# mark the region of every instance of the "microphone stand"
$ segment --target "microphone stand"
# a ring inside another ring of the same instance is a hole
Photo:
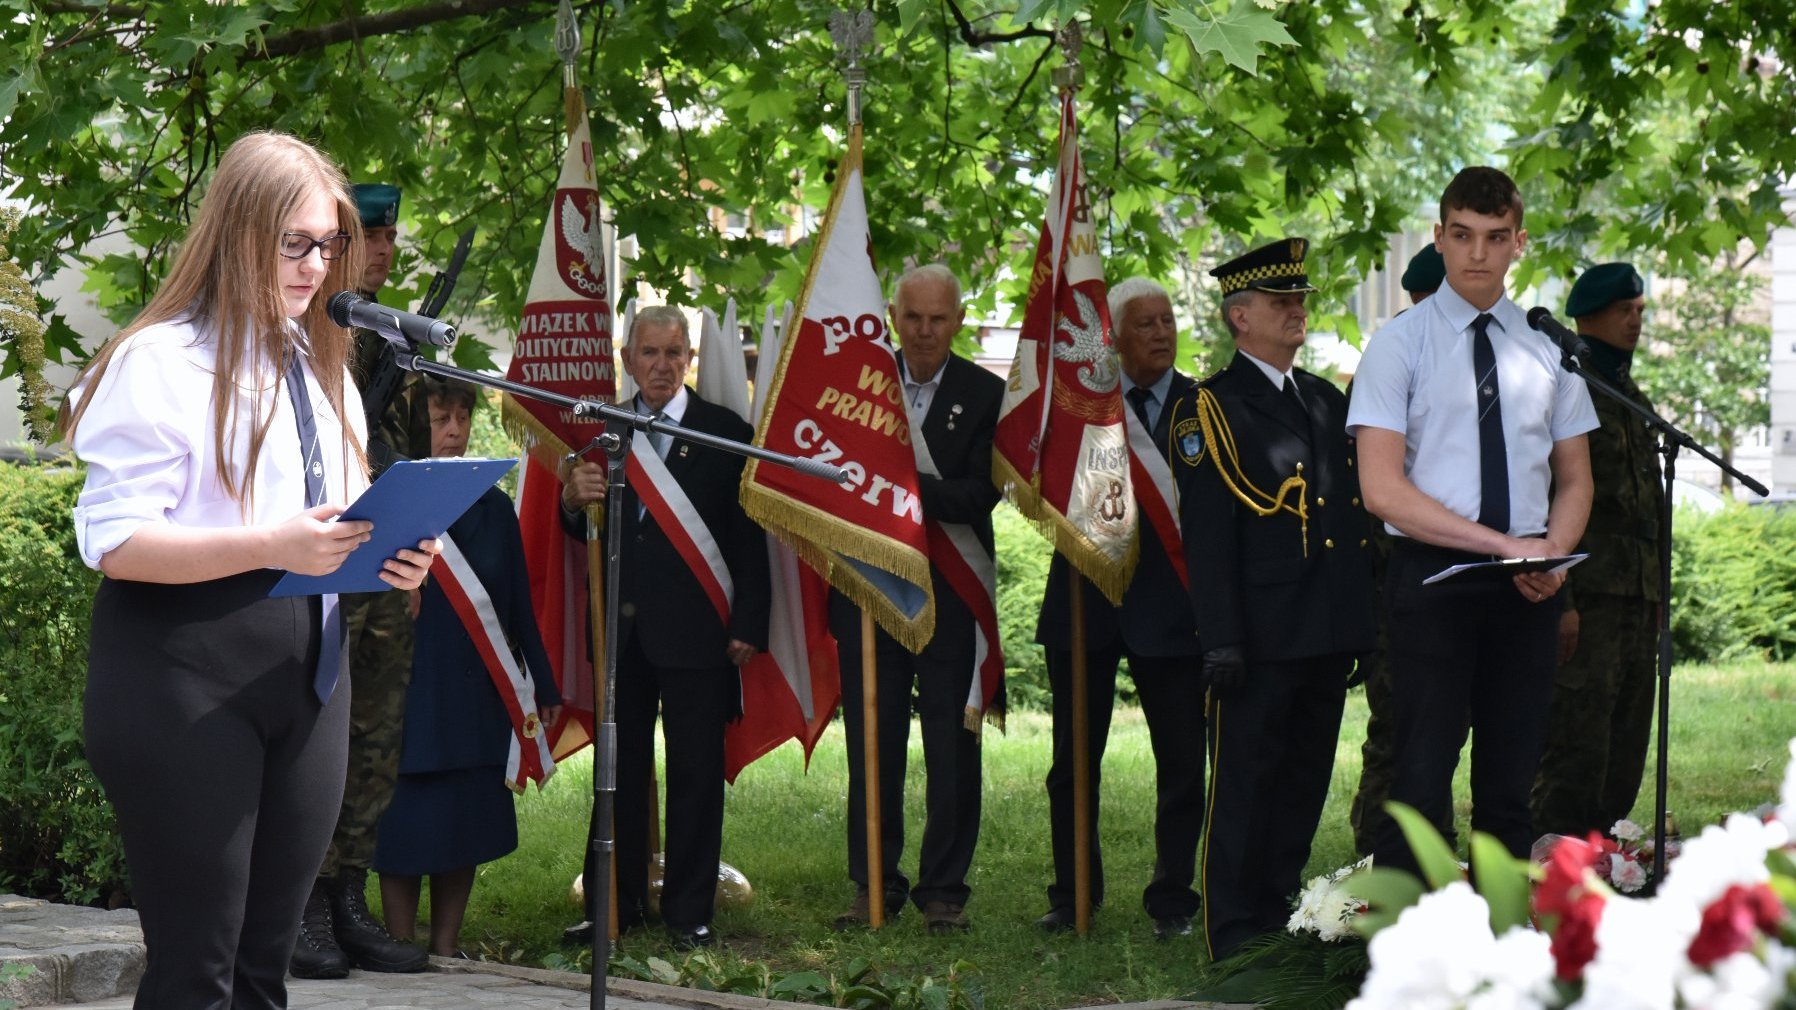
[[[842,469],[810,458],[792,456],[717,435],[686,428],[660,417],[592,400],[567,397],[506,379],[438,363],[418,353],[415,347],[389,336],[398,353],[395,358],[402,369],[463,380],[562,408],[579,417],[603,419],[608,430],[593,438],[588,448],[603,451],[607,460],[607,503],[622,503],[626,482],[626,462],[635,432],[663,433],[720,450],[795,469],[801,473],[838,483],[848,476]],[[621,583],[622,521],[606,522],[605,641],[602,717],[595,734],[593,784],[596,827],[589,842],[595,879],[586,881],[588,901],[597,912],[592,919],[590,1008],[604,1010],[606,997],[605,970],[611,949],[607,922],[612,878],[608,869],[614,844],[617,743],[615,716],[616,668],[618,653],[619,602],[617,588]]]
[[[1658,452],[1663,458],[1662,472],[1664,488],[1659,510],[1659,582],[1662,600],[1658,617],[1658,687],[1656,737],[1653,887],[1655,891],[1664,879],[1666,853],[1670,682],[1672,663],[1671,617],[1673,498],[1676,459],[1681,448],[1689,448],[1761,496],[1769,494],[1763,484],[1727,463],[1676,426],[1626,394],[1605,377],[1586,367],[1576,354],[1577,346],[1561,342],[1561,365],[1641,418],[1658,436]]]

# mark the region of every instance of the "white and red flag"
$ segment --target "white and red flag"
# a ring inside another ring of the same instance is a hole
[[[815,458],[847,469],[848,478],[837,485],[750,459],[742,483],[743,504],[748,514],[796,552],[910,650],[919,651],[933,634],[935,616],[927,532],[922,513],[916,463],[895,352],[887,330],[885,300],[874,268],[862,182],[862,133],[858,123],[852,129],[800,297],[795,329],[783,342],[757,429],[756,444],[791,455]]]
[[[590,136],[583,107],[572,117],[569,142],[546,223],[506,378],[569,397],[610,401],[616,392],[612,354],[612,303],[602,231],[602,205],[596,188]],[[557,462],[568,452],[585,447],[604,427],[597,419],[579,418],[563,409],[506,393],[503,402],[504,423],[525,447],[527,457],[519,471],[517,508],[535,611],[565,704],[561,724],[549,731],[557,760],[592,741],[595,704],[591,661],[598,646],[586,642],[588,603],[586,550],[560,526],[560,485],[556,477]]]
[[[828,584],[787,545],[772,537],[767,539],[771,587],[769,645],[741,669],[742,717],[725,727],[725,777],[732,784],[745,766],[789,740],[800,740],[807,761],[840,700],[840,681],[836,640],[828,627]],[[704,398],[730,406],[752,422],[758,417],[780,353],[781,341],[770,306],[763,324],[755,383],[756,397],[752,408],[747,397],[746,367],[740,342],[734,338],[734,302],[727,310],[714,348],[708,335],[700,348],[699,387]]]
[[[994,437],[993,480],[1085,577],[1119,605],[1137,558],[1137,517],[1117,355],[1114,348],[1092,204],[1087,195],[1071,91],[1063,93],[1058,164],[1029,282],[1024,319]]]

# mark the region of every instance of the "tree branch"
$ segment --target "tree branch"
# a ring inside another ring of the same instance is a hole
[[[1015,32],[1005,33],[984,32],[976,30],[960,8],[957,0],[947,0],[946,4],[956,23],[963,41],[968,45],[975,48],[991,43],[1012,41],[1023,38],[1031,37],[1054,38],[1054,33],[1047,29],[1038,28],[1031,24]]]
[[[485,14],[498,10],[535,6],[552,7],[546,0],[439,0],[439,2],[362,17],[356,17],[308,28],[299,29],[267,37],[259,51],[247,55],[253,58],[279,58],[352,40],[404,32],[442,22]]]

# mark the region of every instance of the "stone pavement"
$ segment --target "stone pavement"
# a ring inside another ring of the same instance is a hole
[[[80,1004],[88,1010],[128,1010],[144,965],[143,939],[134,910],[109,911],[50,903],[9,894],[0,896],[0,966],[25,963],[37,969],[32,974],[0,983],[0,1002],[13,999],[20,1008]],[[324,981],[288,980],[289,1007],[298,1010],[483,1010],[490,1007],[523,1010],[574,1010],[590,1006],[589,978],[581,974],[432,957],[432,970],[411,976],[352,971],[348,979]],[[609,978],[606,990],[606,1006],[627,1010],[817,1010],[808,1005]],[[1157,1001],[1112,1007],[1116,1010],[1227,1010],[1223,1004]]]

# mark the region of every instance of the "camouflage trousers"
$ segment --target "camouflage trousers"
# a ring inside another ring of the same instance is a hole
[[[1657,674],[1657,604],[1632,596],[1589,593],[1580,589],[1576,600],[1580,623],[1577,649],[1556,672],[1546,745],[1531,797],[1535,831],[1579,835],[1590,830],[1607,832],[1614,822],[1630,814],[1641,786],[1651,733]]]
[[[374,855],[378,825],[393,796],[397,778],[414,637],[413,622],[407,611],[407,593],[396,590],[375,593],[346,595],[342,598],[352,690],[346,786],[336,827],[319,876],[335,876],[341,868],[368,869]]]

